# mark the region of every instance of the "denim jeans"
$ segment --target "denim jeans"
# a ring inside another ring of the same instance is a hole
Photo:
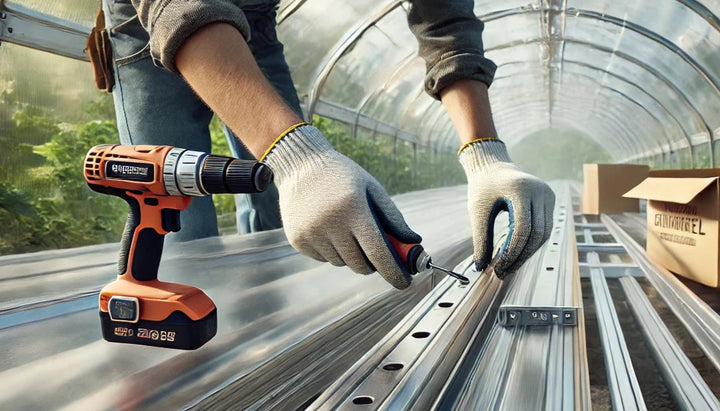
[[[103,7],[113,46],[116,84],[113,90],[113,96],[121,144],[134,145],[138,144],[169,145],[211,153],[209,126],[213,113],[197,96],[182,78],[153,64],[149,51],[149,36],[140,23],[135,10],[129,0],[103,0]],[[248,44],[259,66],[276,90],[295,112],[302,115],[298,99],[283,52],[283,46],[277,39],[275,27],[276,7],[256,8],[244,12],[251,27],[251,39]],[[281,227],[277,190],[273,184],[264,193],[249,195],[236,195],[238,229],[240,233],[273,229]],[[181,231],[168,236],[169,241],[183,241],[218,235],[216,212],[210,196],[193,199],[188,209],[181,213]],[[232,133],[225,127],[226,137],[234,156],[245,159],[255,159]]]

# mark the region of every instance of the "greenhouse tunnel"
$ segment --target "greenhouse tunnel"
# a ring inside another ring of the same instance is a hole
[[[96,89],[85,43],[97,17],[98,0],[0,0],[0,249],[0,409],[511,409],[720,409],[720,297],[716,289],[671,272],[646,254],[648,201],[640,200],[638,212],[582,214],[583,163],[648,165],[650,170],[703,169],[701,177],[720,177],[720,2],[716,0],[601,1],[545,0],[475,0],[474,13],[485,25],[482,46],[498,69],[489,91],[495,127],[519,167],[548,181],[556,196],[553,231],[548,242],[516,273],[502,280],[474,269],[465,175],[455,156],[461,142],[443,105],[424,91],[426,67],[407,22],[409,2],[381,0],[281,0],[277,10],[277,29],[305,117],[322,131],[335,148],[356,161],[383,184],[436,263],[458,271],[471,281],[467,286],[435,269],[418,274],[408,290],[395,290],[377,274],[365,276],[302,256],[291,247],[282,229],[237,235],[235,216],[242,209],[230,195],[213,195],[221,236],[189,242],[168,242],[162,255],[159,279],[199,286],[218,306],[218,334],[198,350],[184,351],[103,341],[97,314],[99,289],[116,278],[119,243],[129,208],[124,201],[90,191],[82,175],[83,158],[92,146],[119,142],[112,96]],[[230,155],[220,121],[211,122],[213,153]],[[508,221],[497,219],[495,246],[506,240]],[[706,266],[718,266],[718,243]]]

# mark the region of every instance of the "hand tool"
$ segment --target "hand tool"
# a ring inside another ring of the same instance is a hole
[[[419,244],[407,244],[400,241],[387,233],[385,234],[392,246],[405,265],[405,268],[413,275],[431,268],[439,270],[459,280],[461,285],[465,285],[469,284],[469,279],[462,275],[440,266],[433,264],[430,255],[425,251],[423,246]]]
[[[188,207],[192,197],[221,193],[253,193],[263,191],[273,180],[273,173],[266,164],[167,146],[153,146],[99,145],[89,150],[84,162],[85,179],[92,190],[124,199],[130,208],[121,243],[117,280],[107,285],[100,291],[99,306],[103,337],[108,341],[184,349],[196,349],[208,341],[215,335],[217,327],[217,310],[211,299],[200,289],[188,285],[158,281],[157,276],[165,235],[180,230],[180,211]]]

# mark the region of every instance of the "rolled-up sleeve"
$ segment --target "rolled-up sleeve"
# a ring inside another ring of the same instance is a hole
[[[491,60],[485,58],[482,40],[483,23],[475,15],[473,10],[474,4],[473,0],[411,0],[408,16],[408,23],[419,44],[419,53],[426,63],[425,91],[438,100],[440,91],[459,79],[473,79],[481,81],[490,87],[497,67]]]
[[[210,23],[223,22],[233,25],[248,40],[250,35],[250,29],[244,14],[236,1],[226,0],[132,0],[141,23],[150,34],[150,52],[155,62],[173,72],[178,72],[175,62],[175,57],[178,51],[187,38],[197,30]]]

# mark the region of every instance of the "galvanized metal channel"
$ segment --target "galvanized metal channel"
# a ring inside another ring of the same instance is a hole
[[[720,316],[677,279],[675,275],[662,267],[648,260],[643,248],[634,241],[617,223],[607,216],[602,216],[601,220],[616,239],[626,247],[628,253],[634,260],[646,275],[648,279],[677,317],[685,326],[694,339],[714,366],[720,372]]]
[[[590,408],[589,382],[579,279],[572,221],[567,217],[571,206],[568,185],[555,187],[559,199],[555,214],[555,228],[548,243],[513,276],[501,282],[495,276],[473,271],[470,258],[459,266],[472,281],[468,286],[462,287],[453,279],[444,279],[402,323],[313,403],[309,409],[517,409],[537,408],[574,410]],[[496,313],[548,313],[569,311],[571,320],[564,325],[552,320],[541,325],[530,325],[520,322],[510,324],[497,321]],[[505,238],[495,238],[496,244],[502,243]]]
[[[421,402],[425,390],[437,393],[437,386],[433,391],[428,386],[446,380],[452,370],[451,366],[459,359],[467,343],[482,322],[488,320],[487,309],[497,296],[501,283],[496,277],[477,272],[470,268],[470,258],[456,268],[470,279],[470,284],[463,286],[453,278],[444,278],[433,290],[401,323],[329,388],[311,405],[309,409],[406,409]]]
[[[609,388],[614,409],[631,410],[647,410],[634,370],[619,321],[607,283],[601,269],[595,267],[591,272],[591,278],[602,344],[604,350]]]
[[[680,404],[682,409],[707,410],[720,410],[720,403],[676,341],[654,308],[635,278],[631,277],[624,277],[619,280],[628,299],[629,304],[643,331],[665,381],[671,390],[676,401]]]
[[[669,272],[659,273],[657,267],[648,262],[644,252],[609,216],[601,215],[601,223],[578,223],[577,237],[585,240],[578,245],[578,250],[586,253],[586,261],[580,265],[586,276],[590,277],[597,311],[598,323],[603,344],[608,380],[613,407],[617,409],[647,409],[644,401],[607,283],[608,278],[618,279],[627,298],[627,302],[641,329],[659,370],[677,405],[682,409],[715,410],[720,409],[720,405],[713,393],[672,335],[635,278],[647,277],[665,299],[669,305],[675,304],[674,311],[684,313],[689,317],[681,320],[694,335],[698,334],[710,348],[711,352],[717,348],[718,340],[711,341],[713,327],[699,319],[718,318],[705,310],[697,308],[704,304],[685,287]],[[578,213],[577,218],[585,222],[585,217]],[[595,238],[608,241],[596,243]]]
[[[437,409],[503,409],[510,410],[525,409],[578,410],[591,408],[584,321],[573,221],[571,197],[569,185],[553,185],[557,199],[552,235],[546,244],[510,280],[508,291],[499,308],[500,315],[514,313],[548,315],[545,325],[538,325],[534,322],[507,327],[502,326],[500,320],[493,328],[464,383],[456,390],[459,394],[456,399],[448,398],[453,392],[448,390],[446,397],[437,403]],[[565,313],[576,314],[575,321],[563,322]],[[562,313],[564,317],[553,320],[552,313]]]

